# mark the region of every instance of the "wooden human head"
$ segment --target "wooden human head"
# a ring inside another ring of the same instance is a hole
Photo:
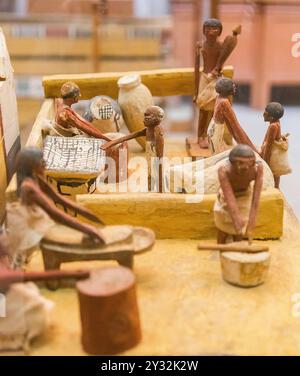
[[[20,151],[17,157],[16,164],[17,182],[18,188],[18,192],[23,180],[28,177],[33,178],[37,174],[44,175],[45,163],[43,157],[43,153],[41,149],[34,147],[26,147]]]
[[[270,102],[266,107],[263,115],[264,119],[264,121],[269,122],[274,121],[278,121],[284,114],[284,109],[282,105],[280,103],[276,102]]]
[[[79,86],[75,83],[71,81],[67,81],[69,82],[65,82],[61,87],[61,98],[66,102],[77,103],[81,95]]]
[[[255,167],[256,157],[254,152],[248,145],[238,144],[230,151],[229,156],[229,160],[233,168],[235,173],[239,175],[243,175],[246,177],[252,170]]]
[[[203,24],[203,33],[206,37],[207,39],[211,39],[215,40],[221,35],[223,27],[222,23],[217,19],[213,18],[209,18],[211,19],[207,19]]]
[[[147,128],[150,127],[155,127],[159,125],[162,121],[164,117],[164,113],[163,109],[158,106],[151,106],[149,107],[148,107],[144,114],[144,124]]]
[[[221,96],[226,98],[232,95],[235,95],[236,90],[236,86],[234,82],[230,78],[226,78],[224,77],[225,78],[220,78],[217,80],[216,87],[216,92]]]

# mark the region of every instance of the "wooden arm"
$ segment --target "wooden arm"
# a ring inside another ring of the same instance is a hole
[[[241,25],[239,25],[233,29],[233,35],[227,36],[224,40],[221,49],[219,57],[215,68],[217,71],[221,71],[224,64],[236,46],[238,41],[237,34],[238,36],[241,32]]]
[[[263,185],[263,167],[262,163],[259,163],[257,167],[257,175],[255,181],[251,205],[246,233],[251,236],[254,229],[258,210],[260,197]]]
[[[146,136],[146,133],[147,129],[145,128],[143,129],[129,134],[120,138],[110,141],[103,145],[101,147],[102,150],[106,150],[116,145],[129,140],[132,139],[143,136]]]
[[[104,224],[101,220],[88,210],[84,208],[76,203],[64,197],[55,191],[53,187],[41,176],[38,176],[38,179],[39,185],[42,191],[56,203],[60,204],[61,205],[65,208],[73,210],[75,213],[79,214],[87,219],[96,223],[103,224]]]
[[[241,216],[240,212],[235,195],[225,169],[224,167],[220,167],[218,171],[218,174],[221,188],[223,192],[224,197],[227,204],[229,213],[235,229],[238,235],[239,233],[240,235],[244,224]]]
[[[102,243],[104,241],[99,231],[91,225],[85,224],[72,217],[56,207],[54,204],[36,184],[37,183],[27,181],[22,183],[22,196],[27,198],[28,202],[34,203],[41,207],[53,220],[57,222],[75,229],[84,233],[91,237],[96,241]]]
[[[18,271],[0,270],[0,291],[4,292],[8,290],[11,284],[16,283],[33,281],[47,281],[52,280],[73,279],[84,279],[89,278],[91,272],[87,271],[58,271],[58,270],[39,272],[24,272]]]

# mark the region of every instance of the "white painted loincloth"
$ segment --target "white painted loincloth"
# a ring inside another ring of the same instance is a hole
[[[197,98],[196,103],[199,108],[206,111],[212,111],[214,110],[215,102],[217,95],[215,88],[217,80],[218,79],[210,74],[208,74],[201,72],[200,74],[200,78]]]
[[[39,290],[35,284],[29,282],[27,283],[16,283],[11,285],[5,296],[5,317],[0,317],[0,351],[15,351],[22,350],[26,351],[29,349],[30,341],[41,334],[50,325],[50,314],[54,306],[53,302],[45,298],[40,294]]]
[[[236,235],[236,231],[233,224],[231,217],[229,213],[228,207],[224,197],[222,189],[221,188],[217,196],[217,199],[214,205],[214,219],[216,227],[220,230],[228,234]],[[241,216],[245,223],[243,230],[243,233],[245,233],[248,222],[252,199],[252,190],[250,187],[246,191],[238,192],[234,192],[235,196],[239,210]]]
[[[224,152],[225,151],[232,148],[233,144],[232,136],[230,134],[225,123],[219,123],[214,120],[214,118],[212,118],[209,125],[207,132],[208,139],[209,145],[210,150],[213,155]]]
[[[11,203],[7,203],[6,207],[7,211],[6,223],[8,231],[8,235],[11,249],[14,251],[14,257],[18,259],[19,255],[24,261],[28,252],[36,247],[44,236],[51,228],[55,226],[55,223],[43,209],[36,205],[24,205],[19,200]]]

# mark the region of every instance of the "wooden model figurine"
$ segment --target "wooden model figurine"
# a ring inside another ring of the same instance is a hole
[[[154,171],[155,177],[156,182],[157,180],[156,168],[151,168],[153,162],[153,158],[158,158],[159,167],[158,180],[158,189],[160,193],[163,192],[163,177],[162,160],[164,153],[164,137],[163,130],[161,126],[161,123],[164,117],[164,111],[160,107],[156,106],[151,106],[145,111],[144,118],[144,122],[145,128],[139,131],[131,133],[127,135],[116,140],[111,141],[101,146],[101,149],[106,150],[111,147],[122,142],[135,138],[143,136],[146,136],[146,153],[148,165],[148,190],[151,191],[151,178]]]
[[[47,256],[51,253],[52,257],[48,259],[43,251],[44,264],[46,269],[58,269],[61,262],[77,259],[116,259],[120,262],[132,267],[133,254],[142,253],[151,249],[155,241],[155,236],[152,230],[147,228],[124,225],[94,227],[102,223],[98,218],[86,209],[57,193],[47,182],[44,177],[44,164],[42,151],[36,148],[25,148],[18,154],[17,169],[18,201],[7,204],[7,222],[9,231],[11,247],[15,253],[15,266],[22,265],[27,259],[28,254],[41,242],[41,248],[49,251]],[[66,213],[67,210],[79,215],[90,221],[94,222],[95,226],[84,223]]]
[[[17,193],[19,200],[16,202],[8,203],[7,208],[7,220],[9,232],[11,248],[19,255],[35,247],[43,237],[54,225],[55,221],[80,231],[85,234],[95,242],[103,244],[104,240],[100,229],[88,224],[83,223],[56,206],[57,203],[64,208],[72,211],[98,224],[102,222],[97,217],[87,210],[74,202],[69,200],[55,192],[53,188],[47,183],[44,177],[44,166],[43,153],[39,148],[29,147],[23,149],[19,154],[17,161]]]
[[[218,39],[222,32],[222,25],[220,21],[216,19],[207,19],[203,25],[203,32],[205,39],[203,43],[197,42],[195,54],[195,92],[194,101],[199,109],[198,130],[198,142],[201,148],[206,148],[208,147],[206,135],[207,133],[207,128],[213,113],[216,97],[215,86],[217,78],[221,76],[224,63],[237,45],[237,37],[241,32],[241,26],[234,27],[232,36],[227,36],[222,43]],[[201,53],[203,58],[203,72],[199,73]]]
[[[263,167],[261,163],[257,162],[253,151],[248,145],[236,145],[231,151],[229,155],[229,164],[219,168],[218,172],[220,184],[220,190],[214,208],[214,214],[215,224],[218,230],[218,243],[223,244],[225,243],[229,235],[233,235],[234,241],[240,241],[246,235],[251,243],[254,229],[263,182]],[[252,191],[251,182],[255,183]]]
[[[218,154],[228,149],[232,148],[232,138],[239,144],[244,144],[249,146],[253,150],[258,153],[254,145],[245,132],[238,121],[235,114],[230,101],[230,96],[235,94],[236,87],[233,81],[228,78],[220,78],[216,84],[216,90],[218,94],[216,101],[213,117],[210,123],[207,131],[209,144],[212,154]]]
[[[79,87],[73,82],[67,82],[62,85],[61,90],[61,98],[57,98],[55,101],[55,119],[54,130],[57,132],[55,133],[64,136],[72,136],[85,134],[92,137],[103,139],[109,142],[109,138],[107,137],[99,130],[92,124],[86,120],[74,111],[71,107],[73,104],[77,103],[81,95]]]
[[[279,103],[275,102],[270,102],[266,107],[263,116],[265,121],[270,123],[262,145],[261,152],[261,157],[267,162],[271,169],[274,177],[275,187],[279,189],[280,179],[281,175],[289,174],[291,171],[287,158],[288,142],[287,138],[289,134],[281,135],[281,131],[280,120],[284,114],[284,110],[283,106]]]

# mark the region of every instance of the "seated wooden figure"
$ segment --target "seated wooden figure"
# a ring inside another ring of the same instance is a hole
[[[109,142],[109,138],[107,137],[98,129],[95,126],[75,112],[71,107],[73,104],[77,103],[81,95],[78,85],[73,82],[67,82],[62,85],[61,90],[61,98],[57,98],[55,101],[55,123],[53,126],[54,130],[54,134],[59,135],[66,136],[73,136],[80,135],[84,134],[93,137],[103,139]]]
[[[139,131],[131,133],[125,136],[109,142],[100,147],[102,150],[106,150],[111,147],[125,141],[142,136],[146,136],[146,154],[148,166],[148,190],[151,191],[152,185],[152,173],[156,182],[158,179],[158,190],[160,193],[163,192],[163,175],[162,160],[164,153],[164,135],[161,123],[164,117],[164,111],[160,107],[156,106],[151,106],[145,111],[144,118],[144,122],[145,128]],[[151,168],[153,158],[158,158],[159,168],[158,174],[156,174],[156,168]]]
[[[7,204],[7,222],[10,238],[11,247],[14,251],[14,263],[16,267],[23,265],[31,251],[41,242],[45,269],[58,269],[62,262],[86,259],[90,260],[105,259],[113,259],[124,265],[132,267],[133,263],[133,254],[145,252],[151,249],[155,241],[155,236],[152,230],[147,228],[124,225],[116,226],[105,226],[97,228],[102,222],[88,210],[58,194],[47,182],[44,177],[44,164],[42,151],[38,148],[28,147],[20,152],[17,161],[17,189],[18,201]],[[66,213],[66,210],[71,211],[95,223],[96,226],[84,223]],[[62,210],[55,205],[62,206]]]
[[[256,152],[258,152],[256,148],[238,121],[235,114],[230,100],[230,96],[234,95],[236,91],[236,87],[233,81],[228,78],[220,78],[216,84],[216,90],[218,94],[216,101],[213,117],[210,123],[207,131],[209,144],[212,154],[217,154],[233,147],[232,138],[239,144],[246,144]]]
[[[263,167],[261,163],[256,161],[255,155],[253,151],[249,146],[239,144],[232,149],[229,155],[229,161],[228,165],[219,167],[218,173],[220,184],[220,190],[214,206],[214,216],[215,224],[218,230],[218,243],[222,244],[226,243],[228,236],[232,235],[235,241],[241,241],[245,235],[251,242],[255,225],[259,203],[263,182]],[[252,181],[254,184],[252,188]]]
[[[276,188],[279,188],[280,180],[280,176],[288,174],[291,172],[287,156],[288,144],[288,134],[284,135],[281,134],[281,129],[280,120],[284,113],[284,108],[280,103],[276,102],[270,102],[266,107],[263,116],[265,122],[269,122],[268,129],[264,139],[263,144],[261,148],[261,157],[267,162],[271,169],[273,174]]]

